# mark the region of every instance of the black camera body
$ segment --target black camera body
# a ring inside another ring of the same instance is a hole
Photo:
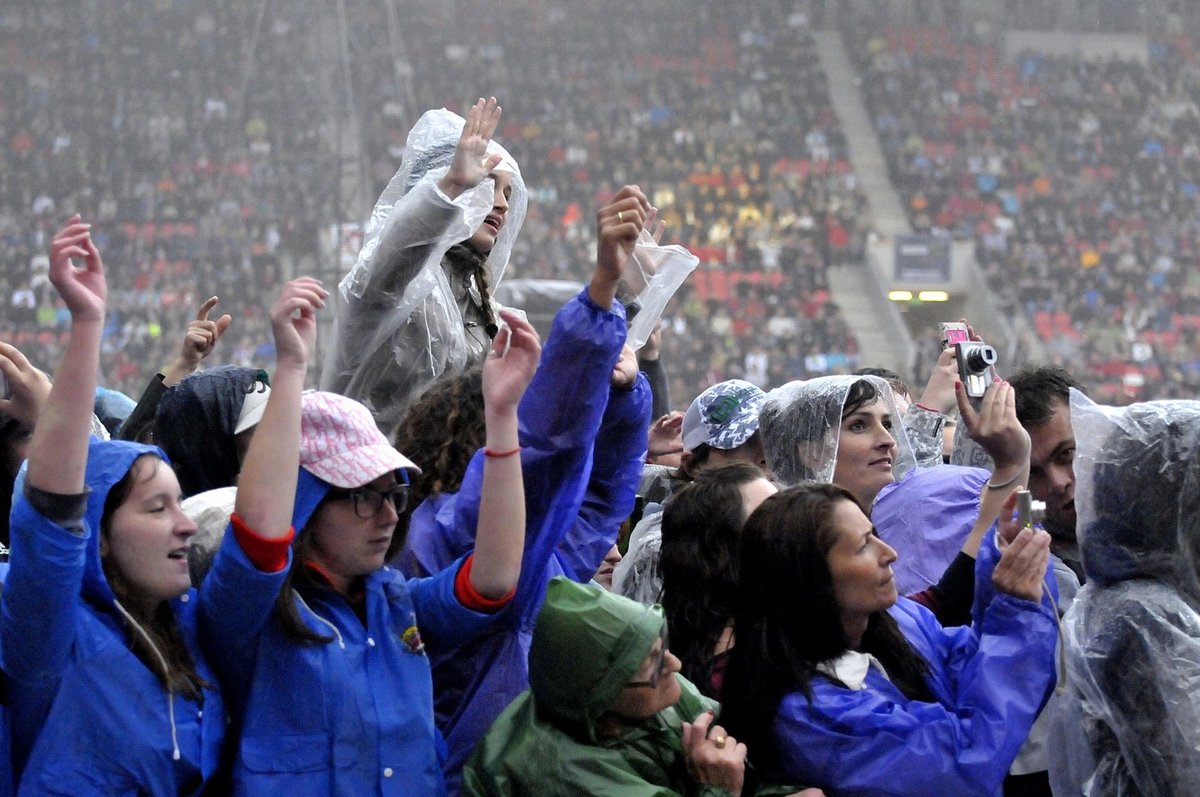
[[[996,349],[982,341],[961,341],[954,344],[960,380],[968,396],[973,399],[982,398],[992,380],[992,367],[997,359]]]

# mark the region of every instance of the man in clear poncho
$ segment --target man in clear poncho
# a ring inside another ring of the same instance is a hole
[[[1070,694],[1065,707],[1076,735],[1060,747],[1061,759],[1052,768],[1056,794],[1171,797],[1200,794],[1200,461],[1200,401],[1147,402],[1120,409],[1097,405],[1072,388],[1071,419],[1077,442],[1075,462],[1078,533],[1087,580],[1064,620]]]
[[[364,402],[389,438],[413,400],[440,374],[457,372],[484,358],[499,317],[491,292],[502,278],[527,209],[527,191],[515,159],[491,138],[501,114],[494,99],[476,102],[465,119],[445,109],[427,111],[410,132],[400,168],[380,196],[366,226],[364,244],[352,269],[339,285],[334,339],[321,375],[321,387]]]

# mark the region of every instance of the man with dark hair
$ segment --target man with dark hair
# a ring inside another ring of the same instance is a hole
[[[1053,538],[1052,550],[1083,580],[1076,538],[1075,481],[1073,466],[1076,444],[1070,416],[1069,388],[1083,389],[1066,370],[1058,366],[1026,366],[1008,380],[1015,390],[1016,416],[1031,438],[1029,489],[1035,499],[1046,502],[1045,526]]]

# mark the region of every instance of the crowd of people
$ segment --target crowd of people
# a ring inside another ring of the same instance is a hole
[[[656,7],[629,38],[611,35],[614,8],[566,11],[549,0],[515,4],[477,39],[458,22],[474,1],[432,5],[403,25],[403,56],[447,68],[393,96],[386,80],[371,84],[367,139],[391,151],[375,163],[379,194],[351,266],[324,282],[311,250],[284,255],[280,219],[337,212],[326,194],[288,210],[286,193],[329,157],[305,72],[292,74],[296,29],[234,0],[201,11],[182,1],[157,4],[148,22],[123,5],[94,41],[37,54],[18,33],[69,28],[58,6],[0,15],[21,112],[14,123],[34,145],[2,184],[16,230],[11,291],[35,312],[0,329],[0,496],[0,797],[48,794],[857,795],[1179,795],[1200,792],[1195,681],[1200,664],[1196,401],[1178,398],[1108,407],[1061,365],[1032,366],[970,386],[960,383],[954,347],[943,348],[925,383],[909,385],[888,365],[856,370],[854,339],[825,291],[824,270],[861,246],[862,204],[800,14],[786,4],[760,7],[736,28],[707,5],[686,20]],[[118,110],[105,145],[89,148],[86,124],[39,93],[78,80],[81,63],[122,71],[146,54],[154,24],[186,22],[180,57],[224,61],[212,87],[177,72],[184,96],[210,96],[202,109],[87,76]],[[635,352],[637,255],[670,230],[704,261],[653,341]],[[898,175],[915,217],[971,236],[990,216],[963,203],[947,157],[925,189]],[[493,294],[512,275],[571,276],[581,283],[544,333]],[[401,42],[387,9],[352,5],[343,22],[371,61]],[[514,91],[513,107],[486,96],[398,121],[419,91],[457,95],[468,78]],[[63,180],[34,134],[56,129],[102,196]],[[231,118],[244,141],[247,170],[201,172]],[[548,60],[538,76],[498,44],[520,30]],[[257,57],[279,69],[276,93],[233,87]],[[273,40],[234,56],[219,34],[240,25]],[[159,171],[135,206],[123,206],[118,183]],[[132,355],[148,358],[117,383],[107,371]],[[876,44],[873,68],[902,50]],[[812,80],[783,81],[789,63]]]
[[[999,40],[967,36],[945,27],[898,27],[876,32],[859,30],[850,49],[860,56],[864,90],[896,185],[917,231],[937,230],[974,243],[977,260],[1005,312],[1026,316],[1054,360],[1084,374],[1092,392],[1113,401],[1194,396],[1200,387],[1200,271],[1196,266],[1198,223],[1196,199],[1200,167],[1200,111],[1194,99],[1200,74],[1192,40],[1181,36],[1155,42],[1144,62],[1117,57],[1051,56],[1027,51],[1008,63]]]
[[[682,244],[702,259],[697,278],[684,286],[669,315],[663,351],[677,395],[696,394],[712,373],[744,375],[762,385],[854,365],[858,346],[826,289],[825,268],[860,258],[866,235],[865,199],[856,184],[809,31],[787,6],[768,4],[737,21],[710,7],[675,3],[582,9],[564,2],[532,1],[514,4],[482,31],[455,21],[490,15],[488,4],[466,2],[413,9],[393,25],[383,3],[349,3],[345,28],[353,46],[352,84],[371,195],[378,195],[397,168],[408,128],[425,107],[465,111],[464,85],[507,99],[501,138],[528,169],[531,211],[507,276],[582,281],[594,238],[587,212],[626,182],[641,185],[667,223],[666,241]],[[174,357],[178,334],[208,295],[218,295],[236,322],[216,361],[244,365],[270,350],[269,287],[296,267],[311,269],[325,250],[321,235],[335,223],[352,222],[334,194],[342,167],[317,74],[332,67],[311,55],[301,7],[275,9],[259,20],[260,3],[232,0],[199,9],[190,3],[126,4],[81,18],[83,47],[65,46],[60,35],[80,3],[6,9],[0,20],[6,51],[4,215],[6,334],[52,362],[60,349],[66,314],[45,283],[44,244],[52,222],[78,210],[105,224],[98,236],[124,279],[114,299],[102,370],[105,384],[133,396]],[[631,14],[643,22],[631,30],[622,20]],[[169,43],[154,33],[178,31]]]

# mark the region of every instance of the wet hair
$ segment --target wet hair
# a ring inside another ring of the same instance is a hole
[[[1015,392],[1015,405],[1018,422],[1024,427],[1038,427],[1047,423],[1056,410],[1069,412],[1069,388],[1082,389],[1082,385],[1060,366],[1025,366],[1008,379]]]
[[[707,465],[714,448],[703,442],[690,451],[684,453],[680,466],[671,475],[679,486],[697,480]],[[761,445],[761,430],[757,429],[746,440],[743,444],[733,449],[728,449],[729,452],[737,451],[751,446]]]
[[[897,396],[908,397],[910,393],[908,386],[901,376],[896,372],[890,369],[881,367],[864,367],[854,371],[853,375],[871,376],[875,376],[883,379],[887,382]]]
[[[197,672],[194,659],[181,634],[173,608],[169,601],[161,601],[149,617],[135,618],[146,636],[126,625],[127,644],[140,661],[156,676],[164,688],[172,690],[191,700],[201,701],[203,688],[213,688]],[[130,495],[137,484],[153,478],[158,468],[164,464],[160,458],[150,453],[138,457],[123,477],[107,492],[100,527],[102,537],[107,538],[113,533],[111,525],[114,514]],[[101,560],[105,577],[117,601],[123,607],[133,606],[133,589],[126,581],[117,563],[112,557],[102,556]],[[154,648],[160,652],[167,665],[165,670]]]
[[[393,444],[406,455],[422,470],[410,486],[407,508],[401,516],[388,556],[389,561],[403,544],[412,512],[423,500],[438,494],[458,491],[470,461],[475,452],[485,444],[486,436],[482,387],[482,365],[476,365],[461,373],[439,377],[410,407],[394,434]]]
[[[775,475],[782,483],[791,484],[815,480],[827,462],[809,463],[802,454],[802,450],[813,456],[817,450],[811,444],[824,440],[831,429],[838,435],[842,418],[880,399],[879,389],[870,379],[864,378],[851,383],[840,409],[830,406],[832,402],[797,400],[784,404],[768,401],[760,413],[760,430],[763,434],[768,463]]]
[[[490,279],[486,255],[478,252],[463,241],[450,247],[445,256],[450,261],[459,265],[467,273],[471,275],[480,294],[482,306],[480,309],[484,319],[484,328],[489,338],[494,338],[499,329],[493,308],[490,290]]]
[[[816,670],[819,664],[837,659],[852,647],[843,625],[827,557],[841,535],[834,521],[834,510],[844,500],[862,508],[851,493],[833,484],[816,484],[791,487],[766,499],[747,521],[742,531],[740,555],[741,572],[734,611],[737,638],[723,682],[721,723],[756,753],[756,765],[768,767],[779,758],[773,734],[773,719],[784,696],[798,690],[813,700],[813,678],[835,679]],[[908,642],[887,610],[872,613],[858,649],[879,659],[892,683],[910,700],[934,701],[927,683],[928,665]]]
[[[738,583],[740,535],[745,519],[741,486],[766,477],[758,467],[748,464],[735,464],[702,472],[694,482],[681,488],[663,512],[660,561],[663,589],[661,599],[670,632],[670,648],[682,661],[682,675],[708,695],[715,646],[732,619],[734,596]]]

